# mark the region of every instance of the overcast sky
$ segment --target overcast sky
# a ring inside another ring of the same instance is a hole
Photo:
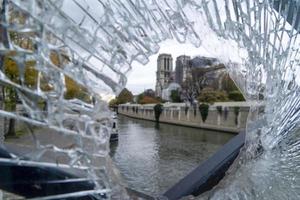
[[[175,66],[176,58],[181,55],[187,55],[193,57],[197,55],[206,56],[211,56],[205,49],[201,47],[197,48],[190,44],[181,44],[174,40],[167,40],[167,41],[160,43],[160,49],[159,53],[154,55],[149,58],[150,62],[144,65],[137,63],[133,63],[132,67],[132,71],[128,74],[128,80],[126,88],[128,88],[134,94],[138,94],[142,92],[146,89],[152,88],[154,91],[155,87],[156,78],[157,62],[157,58],[160,53],[167,53],[172,55],[173,59],[173,70],[175,70]]]

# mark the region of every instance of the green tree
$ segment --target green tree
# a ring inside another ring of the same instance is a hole
[[[8,42],[10,37],[11,42],[15,45],[27,50],[34,50],[34,44],[30,36],[34,36],[34,32],[20,33],[10,30],[9,32],[4,26],[0,25],[0,31],[1,35],[0,38],[4,45],[8,48]],[[3,71],[7,77],[11,81],[17,84],[23,84],[24,77],[20,77],[20,73],[19,69],[18,64],[15,60],[20,60],[20,58],[15,58],[18,56],[16,52],[12,51],[9,53],[4,55],[0,55],[0,64],[3,69]],[[17,93],[14,87],[10,85],[4,85],[2,88],[2,97],[4,104],[4,109],[11,112],[16,112],[17,97]],[[21,26],[26,22],[26,16],[19,11],[11,10],[8,17],[9,23],[15,23]],[[15,119],[11,118],[9,119],[8,130],[7,135],[12,136],[16,136],[15,129]],[[7,1],[3,1],[1,13],[4,13],[7,6],[5,6],[6,2]],[[27,72],[29,63],[25,63],[25,73]],[[4,22],[6,17],[4,15],[1,18]]]
[[[85,91],[85,89],[80,85],[75,82],[77,81],[75,81],[71,78],[67,76],[65,76],[65,83],[66,89],[65,96],[64,94],[65,99],[71,99],[78,98],[81,94],[79,93],[84,93]]]
[[[17,96],[16,90],[11,86],[8,85],[4,87],[4,109],[10,112],[15,112],[16,110]],[[17,83],[19,82],[19,70],[16,62],[9,57],[7,55],[4,59],[4,72],[6,75],[10,80],[11,81]],[[6,134],[6,135],[10,136],[14,136],[16,135],[15,128],[15,119],[11,118],[9,119],[8,130]]]
[[[140,101],[139,103],[142,104],[156,104],[161,102],[157,99],[152,97],[147,96],[143,96],[143,97]]]
[[[128,89],[124,88],[118,96],[117,98],[118,104],[122,104],[126,103],[134,101],[133,100],[133,95]]]
[[[228,101],[228,99],[227,94],[223,91],[214,90],[211,88],[204,88],[200,93],[200,95],[198,97],[198,101],[201,102],[211,103],[218,102],[223,102]]]
[[[109,106],[112,107],[119,105],[118,104],[118,100],[115,98],[109,101]]]
[[[138,95],[137,96],[136,102],[139,104],[156,103],[162,102],[163,101],[159,98],[161,97],[155,97],[155,93],[152,89],[148,89]]]
[[[204,103],[203,103],[199,105],[199,109],[203,122],[205,122],[207,118],[209,110],[209,105]]]
[[[228,97],[230,100],[235,101],[245,101],[245,99],[241,92],[238,90],[233,91],[229,92]]]
[[[40,77],[40,86],[42,91],[49,91],[53,90],[53,86],[50,83],[50,81],[47,77],[47,75],[40,72],[36,69],[36,61],[32,60],[26,62],[26,57],[22,63],[18,63],[25,57],[21,56],[21,58],[15,51],[11,51],[10,53],[0,56],[0,63],[3,67],[3,71],[7,77],[11,81],[15,83],[23,86],[24,85],[31,89],[37,89],[38,80]],[[9,37],[12,43],[20,48],[30,51],[36,51],[36,43],[33,39],[36,35],[35,31],[30,32],[22,33],[11,30],[8,32],[6,28],[0,25],[0,31],[7,37],[2,40],[9,41],[8,38]],[[78,98],[82,100],[89,101],[90,97],[87,91],[83,86],[76,84],[76,82],[69,77],[65,77],[66,89],[65,98]],[[18,98],[15,88],[9,85],[5,85],[3,89],[4,109],[11,112],[15,112]],[[49,57],[52,63],[58,67],[62,68],[65,63],[71,62],[65,51],[60,50],[58,51],[50,51]],[[9,14],[9,22],[12,23],[22,25],[26,23],[27,17],[24,13],[17,10],[12,10]],[[9,126],[8,135],[15,135],[14,124],[15,126],[15,120],[10,118],[9,122]],[[42,99],[40,103],[45,103]],[[21,64],[26,66],[18,66]],[[5,8],[5,6],[1,8]]]
[[[35,68],[36,63],[34,62],[36,61],[31,61],[27,62],[25,69],[24,78],[24,82],[27,87],[31,88],[36,89],[38,80],[38,72]]]
[[[171,93],[170,97],[172,102],[178,102],[176,103],[181,102],[181,99],[179,90],[172,90]]]
[[[142,93],[140,93],[137,97],[137,103],[140,104],[141,104],[141,102],[145,96],[144,92]]]
[[[158,104],[155,105],[153,109],[154,109],[156,123],[157,122],[158,124],[160,116],[163,110],[163,105],[158,103]]]
[[[230,91],[234,91],[238,90],[238,89],[235,83],[230,77],[228,73],[223,77],[222,82],[222,89],[226,91],[228,93],[232,92]]]
[[[78,84],[75,80],[70,77],[65,75],[65,84],[66,90],[64,94],[64,98],[67,99],[72,99],[76,98],[85,102],[90,103],[91,103],[92,99],[92,98],[87,89],[82,85]],[[64,68],[62,67],[70,62],[70,58],[69,57],[64,51],[65,50],[62,50],[58,51],[52,51],[50,54],[50,58],[53,64],[60,68]],[[43,86],[46,92],[48,89],[52,90],[48,87]],[[46,86],[50,84],[44,83],[46,84]]]

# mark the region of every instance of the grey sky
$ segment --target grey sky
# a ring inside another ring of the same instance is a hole
[[[192,57],[197,55],[206,56],[211,56],[205,49],[201,47],[197,48],[190,44],[181,44],[174,40],[167,40],[167,41],[160,43],[160,49],[159,53],[152,56],[149,59],[149,63],[145,65],[138,63],[133,63],[132,67],[132,71],[129,73],[128,77],[127,88],[135,94],[141,93],[146,89],[150,88],[154,89],[155,87],[156,76],[157,64],[157,58],[160,53],[165,53],[172,54],[173,60],[173,71],[175,68],[175,64],[176,58],[180,55],[188,55]]]

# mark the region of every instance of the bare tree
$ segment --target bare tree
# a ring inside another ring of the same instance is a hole
[[[183,82],[182,89],[183,98],[187,101],[189,101],[192,105],[194,101],[197,98],[204,86],[205,80],[206,79],[205,74],[205,70],[202,68],[195,68],[191,70],[191,74],[193,75],[187,77],[185,81]]]
[[[209,73],[214,73],[216,70],[225,69],[225,66],[222,64],[217,64],[219,65],[212,66],[208,68],[194,68],[190,70],[191,75],[186,78],[182,85],[182,94],[184,99],[192,104],[194,101],[199,95],[203,88],[210,86],[209,77],[206,75]]]

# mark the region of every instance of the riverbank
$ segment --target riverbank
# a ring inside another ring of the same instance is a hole
[[[245,129],[250,106],[248,102],[219,102],[209,106],[206,111],[208,116],[203,115],[205,111],[201,110],[198,106],[188,107],[183,103],[167,103],[163,104],[163,110],[160,116],[160,123],[166,123],[176,125],[183,126],[213,130],[226,132],[237,133],[244,129]],[[146,120],[155,121],[154,112],[153,108],[156,104],[148,104],[144,105],[136,104],[121,104],[118,108],[118,113],[125,116],[133,118]]]

